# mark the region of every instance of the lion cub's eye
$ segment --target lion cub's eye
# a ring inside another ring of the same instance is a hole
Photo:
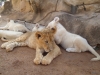
[[[54,30],[56,29],[52,28],[50,29]]]
[[[48,41],[44,41],[47,43],[48,43]]]

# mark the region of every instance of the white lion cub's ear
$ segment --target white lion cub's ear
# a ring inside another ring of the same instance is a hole
[[[39,28],[39,24],[37,23],[34,25],[38,28]]]
[[[14,20],[11,20],[9,21],[14,23]]]
[[[59,20],[59,17],[55,17],[54,20],[56,22],[60,21]]]

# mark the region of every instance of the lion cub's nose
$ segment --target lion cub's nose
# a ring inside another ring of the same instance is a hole
[[[48,41],[44,41],[47,43],[48,43]]]

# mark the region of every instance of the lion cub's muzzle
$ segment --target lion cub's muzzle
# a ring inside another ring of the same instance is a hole
[[[49,52],[52,51],[51,49],[49,50],[45,50],[45,52]]]
[[[53,48],[48,48],[44,51],[47,52],[49,52],[53,50]]]

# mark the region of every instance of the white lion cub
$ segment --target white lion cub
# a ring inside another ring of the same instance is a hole
[[[0,30],[0,37],[2,41],[9,41],[14,39],[22,35],[23,33],[22,32],[18,32],[14,31],[16,32],[12,31],[2,30]]]
[[[37,23],[36,23],[32,30],[33,31],[40,31],[44,29],[46,27],[41,25]]]
[[[57,27],[57,31],[54,37],[57,44],[59,44],[65,49],[67,50],[65,51],[72,52],[81,52],[88,51],[88,50],[98,58],[94,58],[90,60],[95,61],[100,60],[100,56],[88,43],[86,39],[76,34],[71,33],[66,30],[59,22],[59,17],[55,17],[53,21],[52,21],[48,24],[47,28],[51,28],[49,29],[56,27]]]
[[[21,32],[25,32],[30,31],[23,25],[18,23],[14,23],[14,20],[9,20],[11,21],[7,23],[4,27],[0,27],[0,29],[5,30],[17,31]]]

